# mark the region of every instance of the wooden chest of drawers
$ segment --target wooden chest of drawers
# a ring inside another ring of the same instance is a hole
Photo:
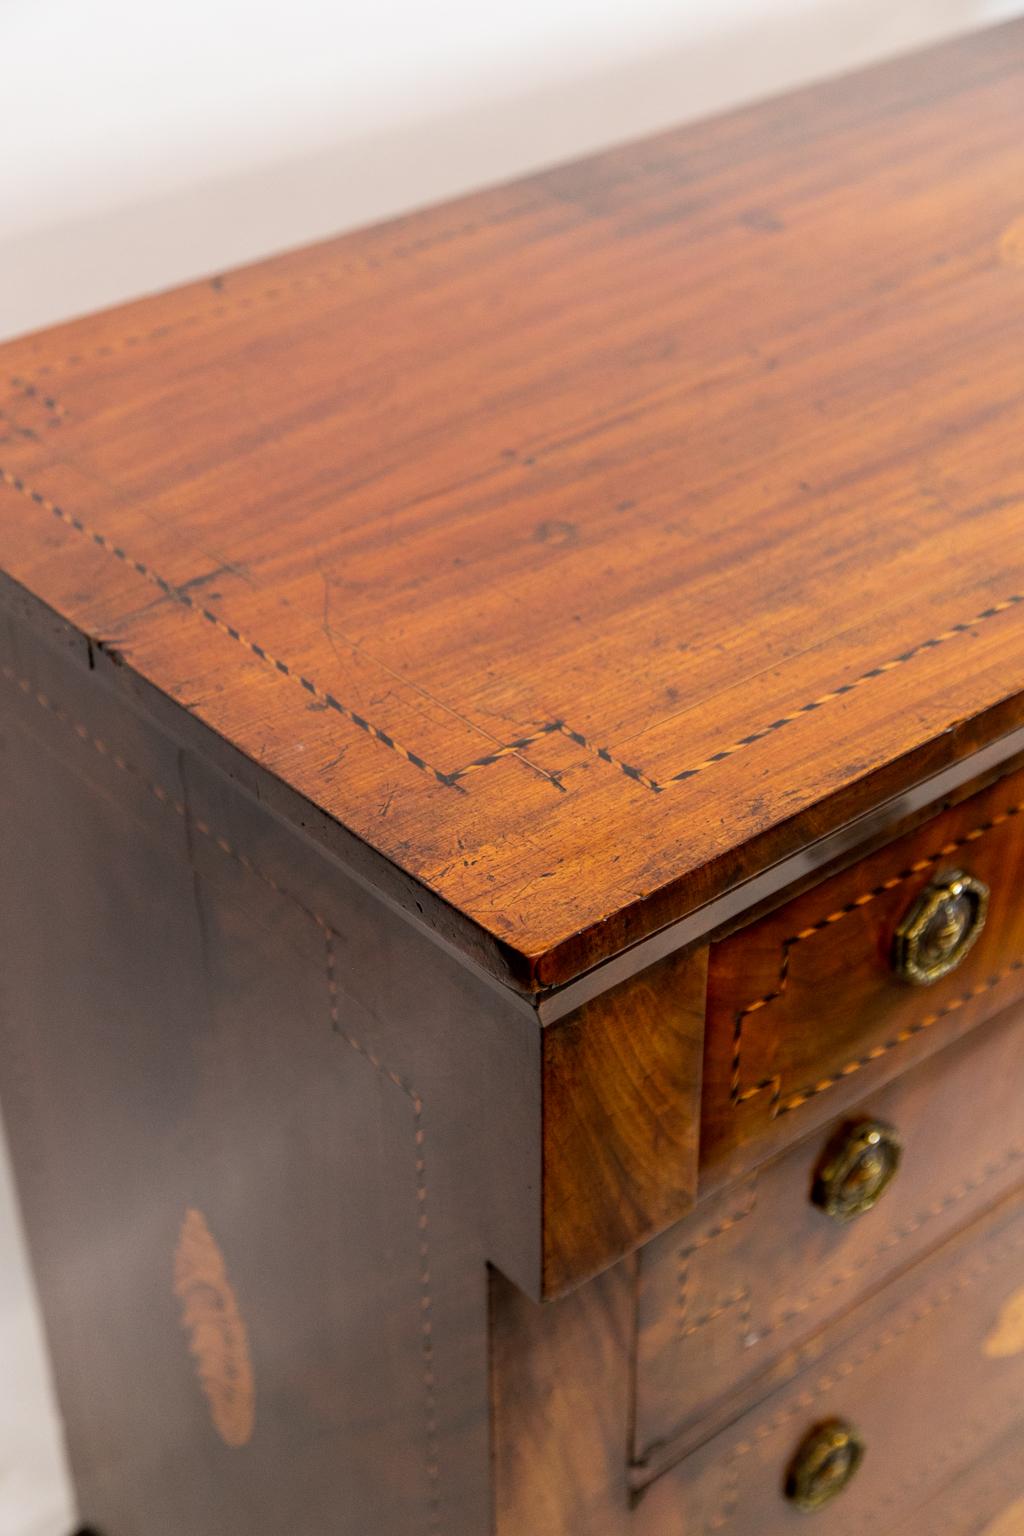
[[[83,1519],[102,1536],[693,1536],[708,1532],[1017,1536],[1024,1525],[1024,375],[1024,25],[1019,24],[6,346],[0,353],[0,1085]]]

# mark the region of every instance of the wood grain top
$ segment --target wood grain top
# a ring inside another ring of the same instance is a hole
[[[515,986],[548,987],[580,972],[1024,718],[1024,28],[1020,23],[54,330],[0,348],[0,563],[10,578],[419,883],[426,920],[455,912],[468,945]]]

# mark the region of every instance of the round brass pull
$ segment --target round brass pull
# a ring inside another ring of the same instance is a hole
[[[811,1194],[812,1201],[838,1222],[844,1223],[871,1209],[882,1196],[898,1170],[902,1149],[897,1133],[881,1121],[865,1120],[844,1128],[828,1148],[815,1176]]]
[[[786,1497],[802,1510],[813,1511],[821,1508],[846,1488],[861,1465],[865,1451],[865,1444],[855,1429],[843,1420],[834,1419],[817,1426],[809,1432],[796,1451],[787,1473],[785,1485]]]
[[[934,882],[922,892],[901,921],[894,938],[893,965],[898,975],[912,983],[922,985],[935,982],[959,965],[978,938],[984,926],[990,894],[986,884],[972,876],[956,871]]]

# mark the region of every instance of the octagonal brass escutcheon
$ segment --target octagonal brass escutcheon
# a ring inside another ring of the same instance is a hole
[[[810,1512],[822,1508],[847,1487],[861,1465],[865,1450],[864,1440],[851,1425],[840,1419],[833,1419],[817,1426],[808,1433],[797,1449],[786,1475],[785,1494],[799,1509]]]
[[[871,1209],[889,1186],[898,1169],[902,1152],[900,1139],[893,1128],[880,1121],[867,1119],[845,1127],[829,1145],[816,1173],[811,1192],[812,1201],[839,1223],[845,1223]]]
[[[931,984],[956,969],[983,931],[990,895],[988,885],[971,875],[956,871],[933,882],[914,901],[897,928],[893,950],[893,969],[906,981],[919,985]]]

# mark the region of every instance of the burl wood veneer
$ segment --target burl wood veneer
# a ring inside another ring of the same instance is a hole
[[[1024,1125],[1018,1101],[1024,1058],[1024,28],[1019,23],[0,348],[0,1086],[83,1520],[103,1536],[766,1536],[819,1528],[827,1536],[1015,1536],[1024,1530]]]

